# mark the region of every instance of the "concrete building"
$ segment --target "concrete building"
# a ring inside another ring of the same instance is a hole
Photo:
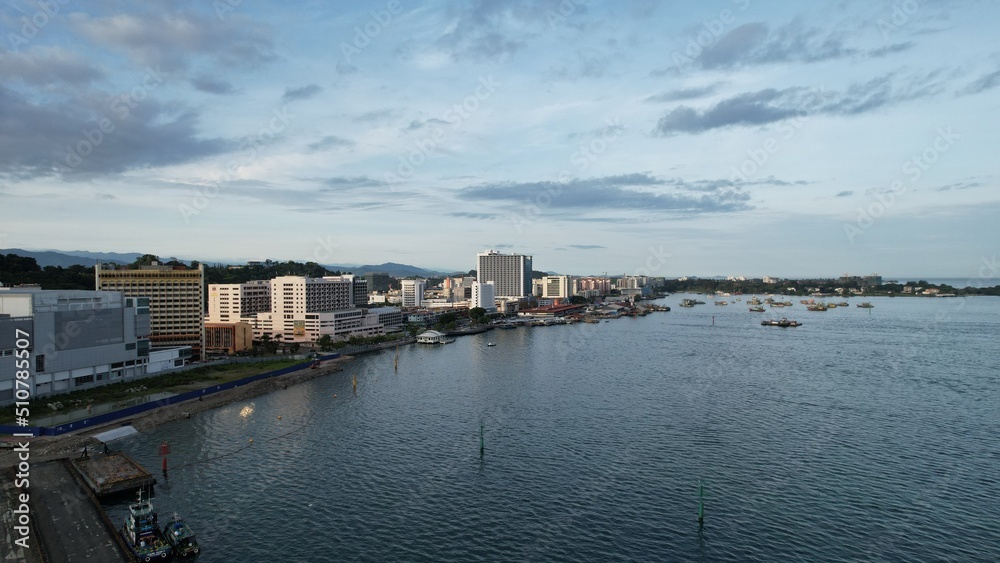
[[[401,280],[402,290],[402,307],[419,307],[422,305],[424,292],[426,289],[426,280],[420,279],[405,279]]]
[[[15,397],[15,375],[22,368],[15,363],[21,350],[28,351],[30,377],[28,381],[32,398],[58,393],[63,393],[143,377],[160,370],[184,365],[190,356],[190,348],[182,347],[164,350],[155,354],[151,350],[151,322],[150,303],[147,298],[126,297],[123,293],[110,291],[46,290],[35,288],[0,288],[0,404],[11,403]]]
[[[253,318],[256,313],[271,311],[271,282],[267,280],[256,280],[238,284],[210,284],[208,288],[208,313],[205,323],[231,323]]]
[[[395,279],[385,272],[370,272],[363,275],[368,285],[368,291],[373,292],[386,292],[391,289]]]
[[[203,264],[196,269],[179,266],[152,265],[135,268],[117,268],[99,264],[95,269],[95,290],[121,292],[127,297],[143,297],[149,300],[150,343],[153,348],[191,346],[195,356],[199,356],[203,339],[203,316],[205,312],[205,289]]]
[[[611,290],[611,282],[610,278],[604,277],[586,277],[574,279],[572,283],[573,291],[573,295],[594,296],[607,295]]]
[[[368,315],[375,315],[378,323],[382,325],[386,328],[393,328],[401,326],[403,323],[403,318],[401,309],[396,307],[382,307],[378,308],[373,308],[368,310]]]
[[[570,276],[547,276],[542,278],[543,288],[542,297],[550,299],[567,299],[572,296],[572,280]]]
[[[491,312],[496,310],[496,305],[495,286],[494,282],[474,282],[472,288],[472,298],[470,304],[470,308],[480,307]]]
[[[496,298],[516,298],[532,296],[532,256],[513,254],[502,254],[494,250],[481,253],[478,253],[476,267],[477,274],[476,281],[483,283],[492,281],[495,285]]]
[[[215,323],[205,321],[205,354],[233,354],[252,349],[253,345],[253,331],[250,323],[244,321]]]

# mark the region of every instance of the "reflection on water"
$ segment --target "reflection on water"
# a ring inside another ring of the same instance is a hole
[[[198,561],[286,561],[767,560],[1000,560],[999,484],[993,477],[999,455],[996,376],[999,299],[956,300],[873,299],[874,311],[846,307],[815,314],[796,304],[780,314],[807,323],[797,328],[761,327],[761,316],[740,307],[677,308],[678,295],[666,301],[675,311],[608,323],[502,330],[461,338],[445,347],[400,347],[398,372],[392,350],[367,356],[336,374],[178,421],[115,443],[148,467],[158,467],[158,443],[171,443],[170,479],[157,486],[157,508],[164,513],[180,512],[196,530],[204,549]],[[699,480],[704,480],[705,527],[697,523]],[[123,503],[109,507],[117,522],[123,515]],[[479,455],[481,424],[485,451]]]

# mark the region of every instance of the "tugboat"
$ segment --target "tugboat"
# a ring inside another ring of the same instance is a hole
[[[185,557],[189,555],[197,555],[200,549],[196,539],[195,534],[187,524],[175,513],[172,518],[168,521],[164,528],[164,534],[174,551],[175,555],[181,557]]]
[[[141,487],[138,494],[138,502],[129,505],[129,513],[125,518],[121,533],[129,549],[137,560],[147,562],[158,559],[166,559],[172,554],[172,549],[165,538],[157,523],[157,515],[153,508],[152,500],[148,498],[143,500]]]

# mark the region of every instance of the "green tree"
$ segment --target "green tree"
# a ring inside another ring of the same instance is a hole
[[[316,342],[319,347],[321,351],[330,351],[333,347],[333,342],[332,338],[329,334],[325,334],[319,337]]]

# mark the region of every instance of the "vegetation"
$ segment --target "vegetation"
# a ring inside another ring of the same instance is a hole
[[[162,392],[174,392],[179,393],[228,382],[250,376],[291,366],[303,361],[289,359],[248,364],[230,364],[206,366],[139,379],[135,379],[68,393],[41,397],[31,401],[31,412],[37,416],[41,416],[74,410],[92,404],[114,403],[134,398],[138,396]],[[0,409],[0,425],[13,421],[14,409]],[[59,409],[52,409],[47,406],[51,403],[62,403],[63,407]],[[128,391],[140,387],[146,387],[140,392]]]

